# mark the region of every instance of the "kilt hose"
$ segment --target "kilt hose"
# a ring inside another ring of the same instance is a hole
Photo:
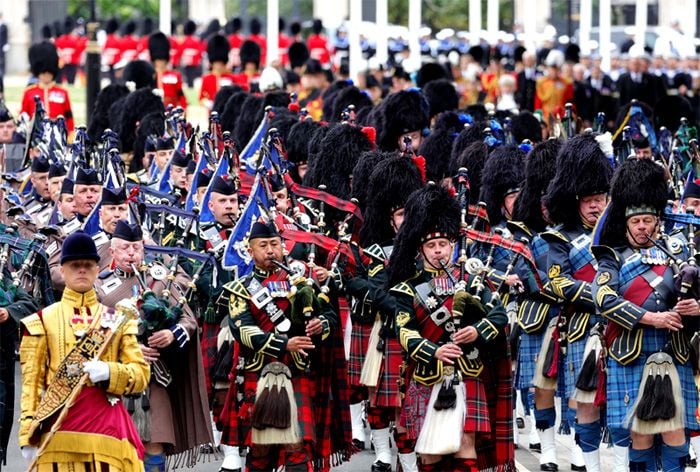
[[[372,328],[372,324],[367,325],[358,323],[352,323],[352,328],[349,359],[347,364],[348,368],[349,382],[352,387],[361,386],[360,379],[362,369],[368,348],[369,341]]]
[[[466,416],[463,431],[467,433],[482,432],[489,432],[491,428],[487,398],[483,383],[479,377],[468,377],[463,380],[466,390]],[[412,379],[409,384],[405,398],[400,420],[400,425],[406,428],[409,439],[417,439],[420,433],[426,415],[433,386],[426,386],[418,383]]]
[[[252,417],[255,401],[255,395],[259,376],[259,372],[245,372],[243,385],[244,391],[243,399],[238,408],[236,400],[237,388],[236,382],[232,382],[225,404],[219,419],[218,425],[222,431],[222,443],[227,445],[243,447],[252,446]],[[315,440],[315,420],[312,403],[313,393],[313,382],[306,377],[297,375],[292,381],[297,408],[298,421],[300,426],[300,434],[303,441],[313,444]]]
[[[398,383],[400,378],[400,367],[403,360],[403,351],[397,339],[393,338],[386,339],[383,361],[374,398],[369,398],[373,406],[391,408],[401,407],[401,403]]]

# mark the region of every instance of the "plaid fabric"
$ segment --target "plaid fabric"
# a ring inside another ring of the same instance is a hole
[[[659,249],[655,248],[651,248],[647,249],[642,249],[635,253],[623,263],[620,269],[618,277],[618,282],[620,287],[628,286],[633,279],[650,269],[650,264],[642,262],[642,258],[648,257],[657,260],[667,260],[668,256]]]
[[[583,364],[584,360],[585,345],[589,335],[586,334],[575,342],[567,344],[567,355],[565,359],[565,388],[566,398],[572,398],[575,391],[575,384],[580,370]],[[588,322],[587,331],[591,329],[596,323],[603,321],[602,316],[591,313]]]
[[[213,392],[210,371],[215,365],[218,350],[217,347],[217,338],[220,328],[220,323],[210,323],[206,321],[201,321],[201,348],[203,368],[204,369],[207,394],[210,406],[213,400]]]
[[[481,376],[487,397],[488,413],[490,420],[490,432],[482,434],[477,434],[476,450],[479,470],[485,470],[502,472],[515,471],[512,412],[514,407],[512,381],[511,362],[508,343],[503,340],[503,350],[507,354],[501,357],[484,355],[484,359],[488,359],[484,366]]]
[[[400,367],[403,359],[403,355],[401,346],[395,338],[390,338],[386,340],[382,369],[380,373],[376,394],[374,400],[374,405],[382,407],[399,407],[401,404],[398,386],[400,375]]]
[[[372,325],[364,325],[359,323],[353,322],[352,327],[350,349],[349,358],[347,363],[350,386],[360,386],[360,379],[362,368],[368,348]]]
[[[255,394],[257,387],[259,372],[246,372],[244,378],[244,398],[239,409],[235,407],[235,397],[226,399],[231,401],[227,401],[219,421],[222,428],[222,443],[237,446],[252,446],[252,417],[255,401]],[[312,406],[312,395],[314,387],[313,383],[308,377],[298,374],[292,378],[292,382],[297,408],[297,415],[302,439],[313,443],[315,439],[315,427],[314,406]],[[236,391],[233,381],[231,391]]]
[[[570,244],[571,248],[569,252],[569,258],[572,268],[572,272],[577,272],[589,263],[595,266],[595,260],[593,255],[590,250],[590,245],[591,239],[589,233],[583,233],[571,241]]]
[[[484,385],[479,377],[473,378],[469,377],[464,380],[466,391],[466,402],[467,408],[463,432],[491,432],[491,426],[489,419],[489,409]],[[433,386],[429,387],[411,380],[408,389],[400,419],[400,424],[407,429],[408,438],[417,439],[424,422]]]
[[[533,387],[532,382],[535,372],[535,364],[541,348],[546,330],[541,330],[540,332],[529,334],[521,331],[517,360],[515,371],[514,387],[519,390]]]
[[[627,427],[625,420],[635,403],[642,378],[645,363],[649,355],[658,352],[664,348],[668,336],[665,330],[649,329],[644,328],[644,333],[642,339],[642,352],[638,358],[630,364],[623,366],[611,358],[608,358],[607,385],[607,421],[608,427],[613,428]],[[700,429],[695,414],[695,410],[698,404],[698,394],[690,364],[680,365],[676,364],[679,376],[685,404],[685,427],[691,429]]]

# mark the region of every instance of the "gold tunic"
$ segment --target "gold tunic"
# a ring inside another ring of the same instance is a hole
[[[22,385],[19,442],[20,447],[29,445],[29,432],[33,417],[40,403],[43,392],[51,382],[60,364],[77,342],[75,332],[88,329],[91,316],[101,316],[106,307],[99,303],[94,290],[81,294],[66,288],[60,301],[22,320],[24,333],[20,347],[20,360],[22,372]],[[85,462],[100,462],[113,464],[125,472],[143,470],[134,448],[129,442],[102,435],[62,431],[58,431],[50,443],[47,456],[58,462],[58,471],[68,470],[77,465],[81,471]],[[144,391],[148,384],[150,369],[143,356],[136,339],[137,327],[135,320],[130,320],[116,333],[109,347],[100,359],[108,364],[110,372],[109,383],[104,392],[118,396]],[[42,460],[43,454],[39,461],[39,470],[53,470],[52,464]]]

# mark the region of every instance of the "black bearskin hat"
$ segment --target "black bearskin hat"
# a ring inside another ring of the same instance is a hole
[[[133,35],[135,32],[137,28],[136,22],[132,20],[130,20],[125,24],[124,29],[124,34],[127,35]]]
[[[184,35],[193,35],[196,31],[197,27],[196,23],[192,20],[189,20],[185,22],[183,30]]]
[[[293,37],[294,36],[298,35],[301,31],[302,27],[300,23],[297,21],[295,21],[290,24],[290,33]]]
[[[416,272],[416,259],[421,245],[427,236],[439,233],[443,237],[456,240],[459,234],[460,226],[460,209],[457,200],[451,196],[448,190],[431,182],[426,186],[412,193],[406,202],[405,207],[404,220],[396,236],[395,241],[388,268],[389,275],[388,286],[393,286],[414,276]]]
[[[339,120],[333,120],[333,107],[336,96],[341,90],[352,86],[352,81],[348,80],[338,80],[331,83],[331,84],[323,93],[321,97],[322,103],[322,120],[330,122]]]
[[[292,126],[285,142],[285,147],[287,154],[287,159],[292,163],[297,164],[308,162],[309,158],[309,145],[316,130],[322,127],[321,124],[310,119],[306,119],[298,122]],[[300,182],[296,165],[290,172],[296,182]]]
[[[295,113],[283,108],[275,109],[274,115],[269,122],[268,129],[276,128],[284,143],[285,142],[292,126],[298,122],[298,117]]]
[[[211,63],[216,62],[222,62],[227,63],[230,49],[230,44],[227,38],[220,34],[215,34],[210,37],[207,43],[207,52],[208,58]]]
[[[130,164],[130,172],[134,172],[140,170],[142,163],[142,159],[145,154],[145,148],[149,137],[156,136],[163,136],[165,129],[165,115],[161,112],[153,112],[146,115],[140,120],[133,146],[133,158]]]
[[[673,133],[677,130],[681,122],[681,118],[686,118],[690,123],[694,122],[695,115],[690,101],[685,97],[678,95],[667,95],[658,100],[654,108],[654,125],[656,129],[660,129],[661,127],[665,127]]]
[[[399,139],[401,135],[409,132],[423,130],[429,126],[429,106],[426,99],[420,91],[413,89],[390,94],[385,100],[377,119],[377,143],[380,149],[387,151],[397,150],[399,146]]]
[[[160,96],[154,94],[152,90],[144,88],[134,91],[125,97],[121,117],[121,122],[119,128],[114,130],[120,135],[122,147],[121,152],[132,152],[136,125],[143,117],[152,112],[165,112],[164,104]]]
[[[145,17],[143,20],[142,24],[141,31],[142,36],[147,36],[151,34],[153,30],[154,26],[154,24],[153,19],[149,17]]]
[[[108,20],[106,25],[105,28],[105,32],[108,34],[112,34],[116,33],[119,29],[119,21],[115,18],[113,17]]]
[[[46,72],[51,73],[55,78],[58,73],[58,66],[59,60],[57,50],[54,44],[47,41],[46,41],[30,46],[28,54],[31,73],[36,77],[40,74]]]
[[[420,173],[412,158],[400,155],[396,153],[384,154],[367,180],[362,181],[365,189],[365,207],[363,211],[364,221],[360,234],[360,243],[362,247],[368,247],[373,244],[379,244],[392,240],[395,235],[390,220],[391,216],[396,210],[404,207],[409,196],[414,191],[420,189],[423,185]]]
[[[170,43],[168,38],[163,32],[155,32],[149,36],[148,43],[148,47],[151,61],[160,60],[170,61]]]
[[[212,112],[217,112],[221,118],[222,113],[229,98],[238,92],[243,90],[240,86],[236,85],[227,85],[220,88],[215,97],[212,106]],[[231,131],[232,127],[228,130]]]
[[[226,24],[230,26],[230,33],[236,33],[241,30],[242,26],[242,20],[238,17],[234,17]]]
[[[319,19],[314,19],[312,25],[312,30],[314,34],[321,34],[323,31],[323,24],[321,20]]]
[[[578,198],[608,192],[612,173],[611,163],[601,149],[596,137],[601,136],[595,132],[575,136],[566,141],[561,148],[557,157],[555,176],[550,183],[544,201],[552,221],[557,224],[563,224],[565,228],[574,228],[580,225]]]
[[[349,105],[354,105],[356,115],[362,110],[373,106],[372,102],[368,95],[355,86],[350,86],[344,88],[337,92],[333,101],[333,110],[330,117],[330,121],[340,121],[342,113]]]
[[[604,220],[600,222],[600,235],[599,244],[614,248],[627,245],[626,230],[627,217],[634,214],[651,213],[661,216],[667,203],[668,189],[664,168],[652,160],[646,159],[629,159],[617,168],[611,182],[610,202]]]
[[[388,157],[394,155],[391,153],[384,153],[380,151],[370,151],[362,154],[359,159],[352,172],[352,189],[351,196],[358,201],[360,207],[364,215],[364,210],[366,203],[367,184],[370,176],[379,162]]]
[[[308,161],[306,161],[308,165],[307,174],[304,179],[305,184],[309,182],[309,171],[315,168],[316,164],[319,160],[323,147],[325,138],[329,131],[339,125],[334,123],[330,123],[318,127],[313,133],[308,143],[307,152]]]
[[[420,69],[417,71],[416,84],[421,89],[427,85],[431,81],[448,78],[447,70],[440,64],[436,62],[430,62],[422,65]]]
[[[542,199],[555,172],[557,155],[562,143],[556,139],[550,139],[544,142],[539,143],[531,150],[526,159],[525,168],[525,179],[519,195],[515,203],[513,219],[524,222],[527,226],[537,232],[543,232],[546,228],[547,224],[542,214]]]
[[[526,153],[516,146],[500,146],[494,149],[484,166],[481,177],[480,200],[485,202],[488,215],[491,224],[496,225],[503,220],[502,207],[505,197],[509,194],[519,191],[524,179]]]
[[[307,47],[304,43],[300,42],[293,42],[288,49],[288,54],[290,62],[290,66],[292,69],[302,67],[310,57],[309,51]]]
[[[454,140],[454,133],[448,130],[442,129],[438,129],[422,140],[418,153],[425,158],[427,175],[427,179],[430,181],[440,182],[443,178],[450,176],[450,155]]]
[[[361,154],[372,149],[373,144],[365,133],[362,128],[348,124],[342,124],[332,127],[321,143],[321,149],[314,166],[310,166],[304,180],[305,184],[313,186],[326,185],[328,192],[338,197],[346,200],[350,198],[351,188],[350,178]]]
[[[263,102],[263,98],[255,95],[247,95],[246,99],[241,107],[235,126],[233,133],[233,138],[240,151],[245,147],[253,135],[256,128],[259,124],[262,117],[263,110],[262,106]]]
[[[241,66],[250,63],[254,63],[259,68],[261,57],[261,48],[255,41],[247,40],[242,43],[239,53]]]
[[[223,110],[220,113],[220,123],[223,131],[229,131],[234,137],[234,130],[244,103],[248,97],[247,93],[239,89],[233,92],[228,98],[223,106]],[[217,94],[216,99],[218,99],[221,92],[221,89]]]
[[[487,123],[480,123],[474,122],[473,124],[463,127],[455,139],[451,153],[453,161],[457,160],[467,146],[474,142],[483,142],[484,138],[483,129],[489,126]]]
[[[42,40],[49,40],[52,38],[53,32],[52,34],[51,26],[47,24],[45,24],[41,27],[40,32],[40,36]]]
[[[512,119],[512,133],[516,143],[520,143],[524,140],[527,139],[534,143],[538,143],[542,141],[542,129],[539,121],[535,115],[528,111],[523,111],[516,115]]]
[[[430,118],[434,117],[443,112],[457,109],[459,105],[459,97],[453,84],[448,79],[440,79],[429,82],[424,88],[423,91],[430,107]]]
[[[283,108],[286,110],[291,101],[290,96],[287,92],[283,91],[270,91],[272,92],[265,93],[263,101],[263,110],[269,106],[276,108]],[[260,115],[258,121],[258,122],[262,119],[262,115]]]
[[[257,18],[255,17],[250,20],[249,26],[250,34],[254,35],[258,35],[260,34],[262,30],[262,26],[261,21]]]
[[[470,194],[472,202],[477,201],[480,194],[482,178],[482,172],[489,155],[488,150],[488,146],[482,141],[474,141],[466,145],[466,146],[459,155],[453,155],[451,161],[450,172],[452,176],[456,175],[459,169],[463,167],[467,169],[469,174],[470,190]]]
[[[124,69],[122,79],[123,83],[132,82],[134,83],[136,89],[145,88],[155,88],[156,84],[156,73],[152,64],[143,60],[133,60],[128,63]]]
[[[101,136],[105,129],[109,128],[109,110],[111,105],[119,99],[129,94],[129,91],[126,86],[118,84],[111,84],[100,90],[96,99],[93,111],[90,118],[87,131],[91,141],[96,142],[100,140]]]
[[[72,16],[68,15],[65,19],[64,21],[64,25],[63,29],[65,34],[69,34],[72,33],[75,28],[75,20]]]

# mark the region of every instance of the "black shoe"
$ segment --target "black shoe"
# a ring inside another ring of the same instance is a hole
[[[353,439],[352,441],[353,445],[357,450],[361,451],[365,450],[365,442],[358,439]]]
[[[200,452],[203,454],[212,454],[215,452],[215,448],[211,444],[208,444],[200,446]]]
[[[541,471],[550,472],[554,472],[558,471],[558,465],[555,463],[546,463],[540,465],[540,469]]]
[[[391,472],[392,468],[391,464],[388,464],[381,461],[377,461],[372,464],[371,468],[371,472]]]
[[[519,417],[517,417],[516,420],[516,424],[518,429],[524,429],[525,427],[525,423],[523,418]]]
[[[571,468],[572,472],[584,472],[587,470],[585,465],[577,466],[578,465],[571,464]]]
[[[696,468],[697,466],[697,459],[693,458],[694,459],[688,459],[686,463],[686,467],[689,468]]]
[[[541,453],[541,444],[539,443],[534,443],[536,444],[530,443],[529,446],[529,448],[531,451]]]

